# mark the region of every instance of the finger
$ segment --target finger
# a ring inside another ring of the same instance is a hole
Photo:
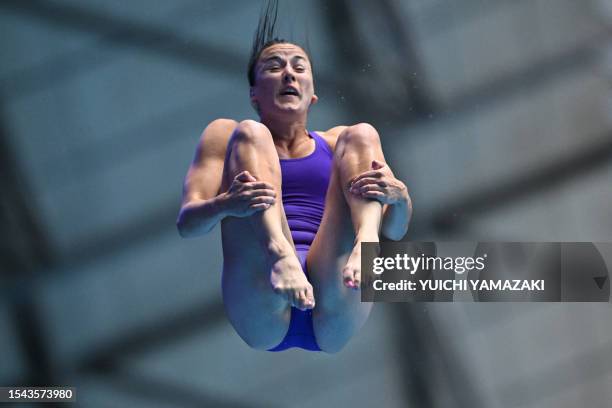
[[[371,164],[372,169],[377,170],[383,168],[386,164],[383,162],[377,160],[373,160]]]
[[[364,185],[378,183],[379,179],[371,177],[368,177],[360,179],[357,181],[353,182],[352,187],[351,185],[351,190],[355,190],[360,188],[364,186]]]
[[[379,170],[371,170],[360,174],[352,180],[352,183],[354,183],[361,179],[370,177],[375,178],[379,178],[383,176],[383,172]]]
[[[364,193],[372,191],[386,192],[386,189],[377,184],[369,184],[365,186],[364,186],[357,191],[360,193]]]
[[[260,203],[256,204],[252,204],[248,207],[251,209],[256,210],[253,212],[266,210],[271,207],[271,204],[267,203]]]
[[[384,198],[385,196],[385,194],[383,192],[371,190],[372,191],[369,191],[361,193],[361,196],[365,198],[380,199]]]
[[[234,177],[234,180],[243,181],[244,183],[248,177],[248,172],[244,171],[239,173]]]
[[[257,189],[256,190],[252,190],[249,194],[251,197],[266,196],[272,197],[276,197],[276,192],[272,189]]]
[[[250,205],[263,204],[267,204],[272,205],[276,202],[274,197],[265,196],[261,196],[259,197],[255,197],[250,199],[249,203]]]
[[[254,182],[253,181],[245,183],[245,187],[249,187],[248,188],[253,190],[260,189],[274,190],[275,192],[275,189],[273,185],[269,183],[261,181],[256,181]]]
[[[245,170],[237,175],[234,179],[243,182],[252,182],[257,181],[255,177],[252,176],[249,172]]]

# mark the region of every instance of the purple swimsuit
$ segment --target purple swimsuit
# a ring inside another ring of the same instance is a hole
[[[296,249],[303,269],[308,278],[306,256],[320,224],[323,214],[326,194],[331,174],[333,153],[325,140],[314,132],[309,132],[310,137],[315,140],[315,149],[313,153],[306,157],[294,159],[280,159],[282,178],[282,195],[283,205]],[[314,335],[312,319],[312,310],[302,311],[292,306],[289,329],[284,339],[280,344],[268,351],[280,351],[293,347],[297,347],[313,351],[320,351]]]

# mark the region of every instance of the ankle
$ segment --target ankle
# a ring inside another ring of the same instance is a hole
[[[381,250],[380,247],[380,243],[379,236],[377,235],[374,237],[369,236],[367,237],[361,236],[357,236],[354,241],[353,254],[362,256],[361,255],[363,251],[371,255],[372,253],[376,256],[380,255]],[[362,244],[366,243],[369,245],[363,246]]]
[[[379,236],[378,234],[374,234],[358,233],[355,238],[354,243],[356,245],[363,242],[379,242]]]
[[[276,261],[280,259],[294,254],[294,251],[289,242],[286,241],[284,242],[276,240],[270,240],[266,246],[266,254],[269,259],[273,261]]]

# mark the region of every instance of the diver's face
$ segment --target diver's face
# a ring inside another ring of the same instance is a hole
[[[314,93],[312,69],[307,55],[301,48],[293,44],[284,43],[270,46],[262,51],[255,68],[255,84],[250,90],[251,102],[261,116],[273,116],[279,113],[286,115],[306,114],[310,105],[316,102],[318,98]]]

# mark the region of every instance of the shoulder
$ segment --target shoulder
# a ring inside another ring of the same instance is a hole
[[[367,123],[359,123],[349,126],[345,125],[341,125],[333,127],[323,132],[316,132],[322,136],[331,147],[334,151],[338,139],[341,134],[346,130],[350,128],[357,131],[366,129],[368,130],[373,129],[375,132],[375,128],[371,124]]]
[[[237,127],[238,123],[237,121],[230,119],[220,118],[214,120],[208,124],[202,133],[201,140],[206,138],[210,139],[214,139],[222,137],[229,137],[236,127]]]
[[[207,125],[201,134],[199,143],[199,147],[202,148],[205,146],[209,148],[221,147],[225,147],[231,135],[239,123],[231,119],[220,118],[214,120]]]
[[[328,144],[334,151],[339,136],[348,126],[343,125],[339,125],[331,128],[325,131],[317,131],[316,133],[320,135]]]
[[[198,144],[194,160],[194,164],[200,163],[210,158],[217,158],[222,160],[225,156],[227,145],[230,137],[238,124],[235,120],[220,118],[221,119],[216,119],[209,123],[202,132]]]

